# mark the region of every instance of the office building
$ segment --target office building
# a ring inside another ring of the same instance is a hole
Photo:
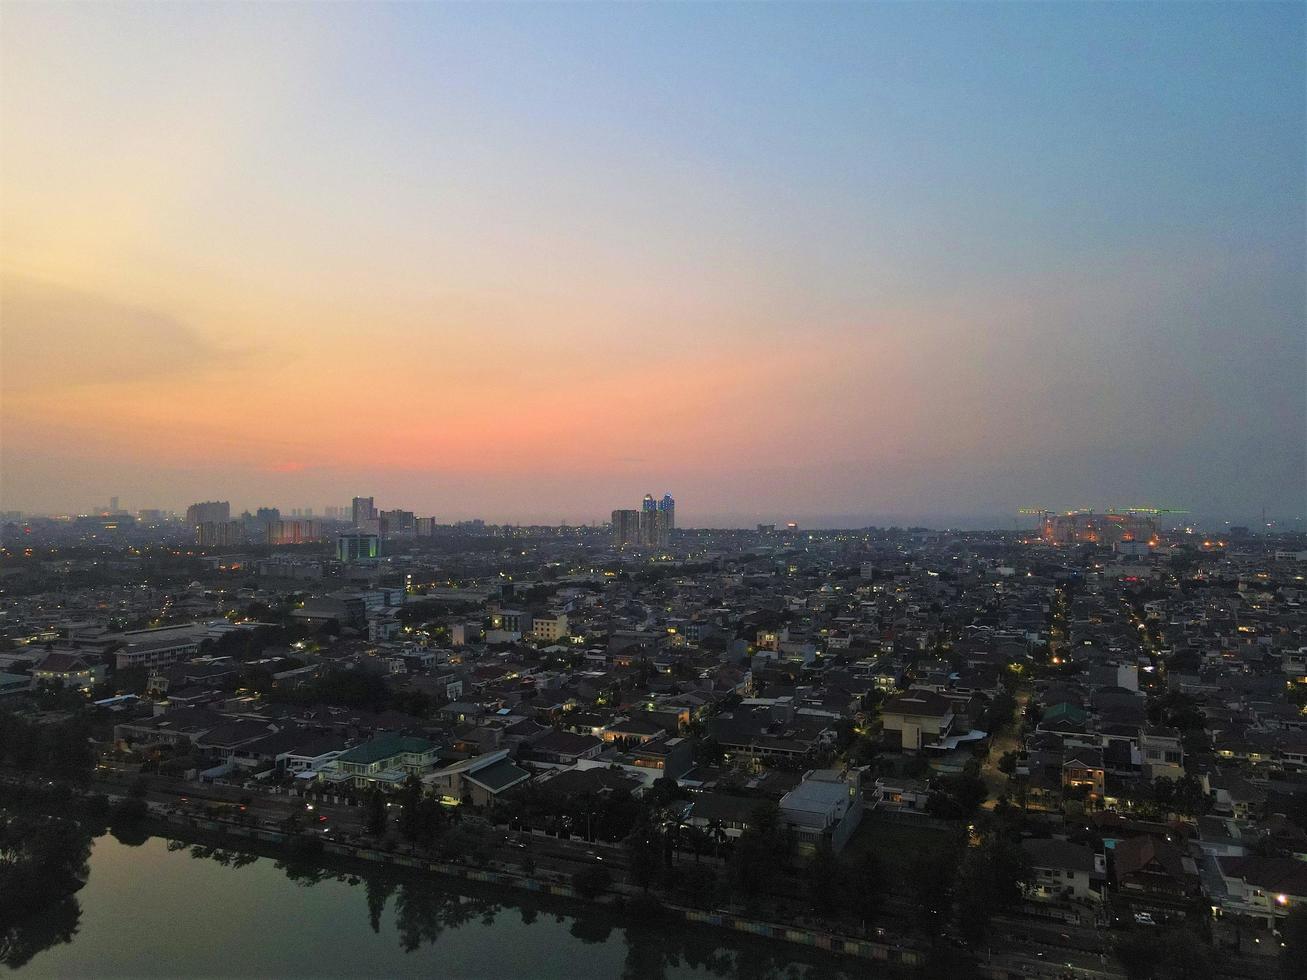
[[[668,492],[659,502],[651,493],[644,496],[640,510],[613,510],[612,515],[613,543],[618,546],[637,546],[649,548],[666,548],[670,542],[670,533],[675,526],[675,500]]]
[[[188,507],[186,514],[186,523],[192,526],[196,526],[207,523],[215,523],[226,522],[230,520],[230,504],[226,501],[212,501],[193,504]]]
[[[1041,525],[1041,536],[1047,544],[1057,545],[1094,544],[1109,547],[1123,543],[1141,543],[1154,547],[1158,542],[1157,525],[1150,515],[1130,512],[1112,513],[1096,513],[1092,511],[1076,511],[1063,514],[1044,513]]]
[[[665,515],[666,525],[668,531],[675,529],[675,502],[673,497],[669,493],[665,493],[658,505],[659,512]]]
[[[641,512],[634,510],[613,510],[612,518],[613,543],[617,546],[635,546],[640,544],[640,532]]]
[[[414,537],[416,533],[416,517],[413,512],[397,509],[380,512],[378,516],[382,522],[383,536],[390,537]]]
[[[380,556],[380,538],[378,534],[356,532],[338,535],[337,540],[337,557],[340,562],[350,563],[374,560]]]
[[[640,512],[640,543],[643,547],[654,548],[662,548],[668,546],[670,539],[670,521],[672,516],[670,512],[655,509]]]
[[[242,520],[229,521],[207,521],[195,525],[196,537],[196,543],[201,546],[222,547],[241,545],[246,541],[246,531],[245,524]]]
[[[267,525],[267,540],[270,545],[289,545],[310,543],[323,540],[322,527],[318,521],[299,519],[301,520],[276,520]]]
[[[352,501],[351,516],[353,525],[360,528],[365,521],[370,521],[376,519],[377,515],[373,497],[354,497]]]

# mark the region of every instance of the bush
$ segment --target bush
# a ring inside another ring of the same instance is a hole
[[[588,899],[594,899],[611,887],[612,877],[606,868],[595,866],[578,871],[573,877],[573,886],[581,897]]]
[[[150,815],[148,805],[144,799],[133,796],[122,800],[114,806],[111,812],[111,820],[115,823],[127,824],[140,822]]]
[[[321,856],[325,850],[323,842],[320,838],[307,833],[302,833],[287,837],[285,845],[288,856],[294,860],[309,860]]]

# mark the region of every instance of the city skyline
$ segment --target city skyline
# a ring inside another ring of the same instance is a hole
[[[26,511],[77,510],[111,484],[122,497],[175,507],[218,494],[250,502],[328,500],[352,486],[433,514],[529,521],[602,519],[632,487],[676,485],[693,523],[870,515],[1005,515],[1019,506],[1146,501],[1220,515],[1301,514],[1307,485],[1304,422],[1304,11],[1299,5],[762,7],[116,6],[10,4],[3,34],[3,385],[0,508]]]
[[[1279,531],[1303,530],[1307,515],[1290,511],[1199,513],[1183,507],[1158,507],[1136,501],[1129,506],[1119,503],[1084,503],[1012,508],[1009,513],[979,514],[864,513],[805,515],[760,510],[752,513],[715,514],[691,511],[691,522],[674,518],[669,528],[704,529],[744,529],[790,522],[796,527],[816,531],[902,526],[983,530],[1036,529],[1045,516],[1140,514],[1151,516],[1162,527],[1216,530],[1223,526],[1240,525]],[[660,500],[647,493],[640,508],[618,508],[601,515],[536,515],[536,519],[522,519],[482,512],[446,513],[416,518],[423,509],[409,510],[407,501],[382,501],[396,506],[387,509],[375,505],[376,496],[353,498],[370,506],[370,512],[361,516],[349,500],[344,504],[311,504],[263,500],[233,503],[229,500],[194,502],[171,507],[140,503],[117,506],[118,496],[110,498],[116,503],[56,511],[0,510],[0,521],[21,513],[23,518],[56,518],[117,513],[183,520],[188,524],[247,519],[338,523],[358,527],[382,515],[403,513],[439,527],[478,521],[492,526],[616,527],[618,514],[630,515],[633,535],[638,535],[639,519],[653,501],[656,511],[675,511],[679,505],[668,492]],[[193,521],[191,511],[217,505],[227,508],[224,516],[215,513]]]
[[[1085,977],[1143,980],[1307,977],[1307,5],[1300,0],[1220,2],[973,0],[598,2],[0,0],[0,972],[28,977],[788,977]]]

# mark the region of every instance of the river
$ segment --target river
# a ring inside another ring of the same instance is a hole
[[[816,950],[683,923],[636,924],[608,909],[449,879],[368,869],[363,872],[294,868],[275,859],[152,837],[134,840],[103,834],[94,841],[87,884],[58,909],[30,924],[25,953],[10,957],[10,972],[27,977],[291,977],[428,975],[446,977],[623,977],[639,980],[692,977],[783,977],[801,980],[884,975],[875,964],[838,960]]]

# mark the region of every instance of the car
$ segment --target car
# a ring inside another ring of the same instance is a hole
[[[1137,912],[1134,916],[1134,920],[1136,924],[1146,926],[1156,926],[1156,922],[1150,912]]]

